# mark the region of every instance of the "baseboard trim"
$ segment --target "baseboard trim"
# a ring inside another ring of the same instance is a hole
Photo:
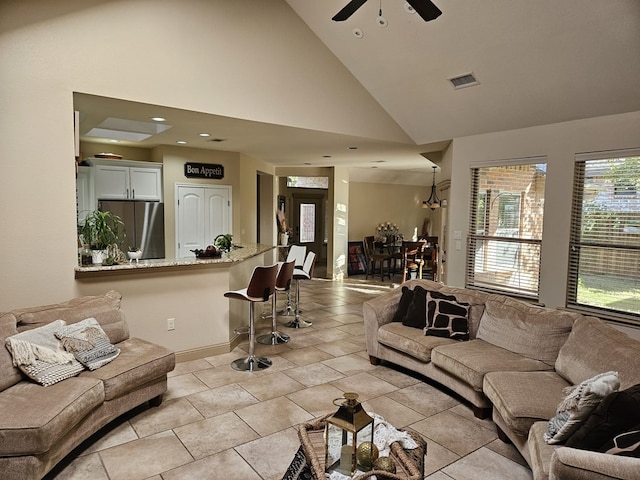
[[[178,363],[196,360],[211,356],[228,353],[238,346],[244,338],[237,335],[228,343],[206,346],[193,349],[175,352],[176,363]]]

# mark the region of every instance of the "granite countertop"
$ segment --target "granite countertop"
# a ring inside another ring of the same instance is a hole
[[[204,258],[190,258],[168,259],[170,258],[160,259],[140,260],[136,263],[135,261],[123,264],[118,264],[109,266],[101,265],[79,266],[75,267],[76,275],[85,273],[92,274],[103,272],[118,272],[135,271],[164,268],[199,266],[213,266],[228,267],[235,263],[237,263],[276,248],[272,245],[249,243],[238,245],[229,252],[223,253],[220,257]]]

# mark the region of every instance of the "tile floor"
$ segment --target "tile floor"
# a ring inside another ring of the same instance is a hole
[[[230,361],[245,355],[247,342],[230,353],[178,364],[170,376],[164,402],[159,408],[140,407],[113,425],[98,438],[85,444],[66,462],[47,476],[47,480],[186,480],[195,479],[280,480],[299,445],[295,425],[336,410],[331,401],[347,391],[358,392],[366,410],[376,412],[398,427],[410,427],[423,435],[429,444],[425,465],[425,480],[532,480],[532,474],[515,448],[500,441],[491,420],[477,420],[465,403],[419,378],[388,365],[371,366],[366,353],[362,316],[362,302],[389,290],[391,282],[366,282],[357,278],[344,283],[316,279],[301,283],[301,302],[304,318],[314,325],[305,329],[280,328],[292,338],[288,344],[276,346],[256,345],[256,353],[272,358],[273,366],[261,372],[237,372],[230,367]],[[258,333],[270,331],[270,320],[259,320]],[[288,317],[279,317],[281,323]]]

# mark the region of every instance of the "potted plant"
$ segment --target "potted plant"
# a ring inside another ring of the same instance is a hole
[[[228,233],[226,234],[222,234],[217,236],[214,241],[214,245],[221,251],[230,251],[232,246],[232,235]]]
[[[109,250],[114,244],[117,246],[118,242],[122,240],[119,236],[124,235],[124,224],[119,216],[109,211],[95,210],[86,216],[83,224],[79,225],[78,232],[83,238],[83,243],[89,244],[92,251],[93,261],[94,264],[100,264],[110,257]]]

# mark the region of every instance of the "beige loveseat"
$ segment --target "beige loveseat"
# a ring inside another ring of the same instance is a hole
[[[22,309],[0,314],[0,439],[0,479],[23,480],[41,478],[85,439],[122,414],[147,401],[158,406],[167,387],[167,374],[175,367],[175,355],[170,350],[138,338],[130,338],[124,314],[120,308],[121,294],[111,291],[104,295],[80,297],[63,303]],[[95,318],[120,353],[113,361],[92,371],[85,370],[78,375],[45,387],[28,378],[17,368],[13,366],[11,354],[4,344],[6,338],[21,332],[43,326],[61,319],[70,325],[88,318]]]
[[[457,301],[469,304],[469,341],[425,335],[424,331],[393,320],[403,294],[399,288],[364,303],[363,312],[368,354],[373,365],[383,360],[405,367],[441,384],[458,394],[470,403],[477,417],[485,418],[492,413],[501,439],[512,441],[529,464],[536,480],[557,479],[567,480],[640,479],[640,459],[581,450],[560,445],[548,445],[542,437],[561,400],[567,395],[562,390],[606,371],[618,371],[621,390],[640,383],[640,343],[596,318],[560,310],[540,307],[503,296],[447,286],[426,280],[413,280],[403,285],[412,290],[418,285],[427,290],[454,295]]]

